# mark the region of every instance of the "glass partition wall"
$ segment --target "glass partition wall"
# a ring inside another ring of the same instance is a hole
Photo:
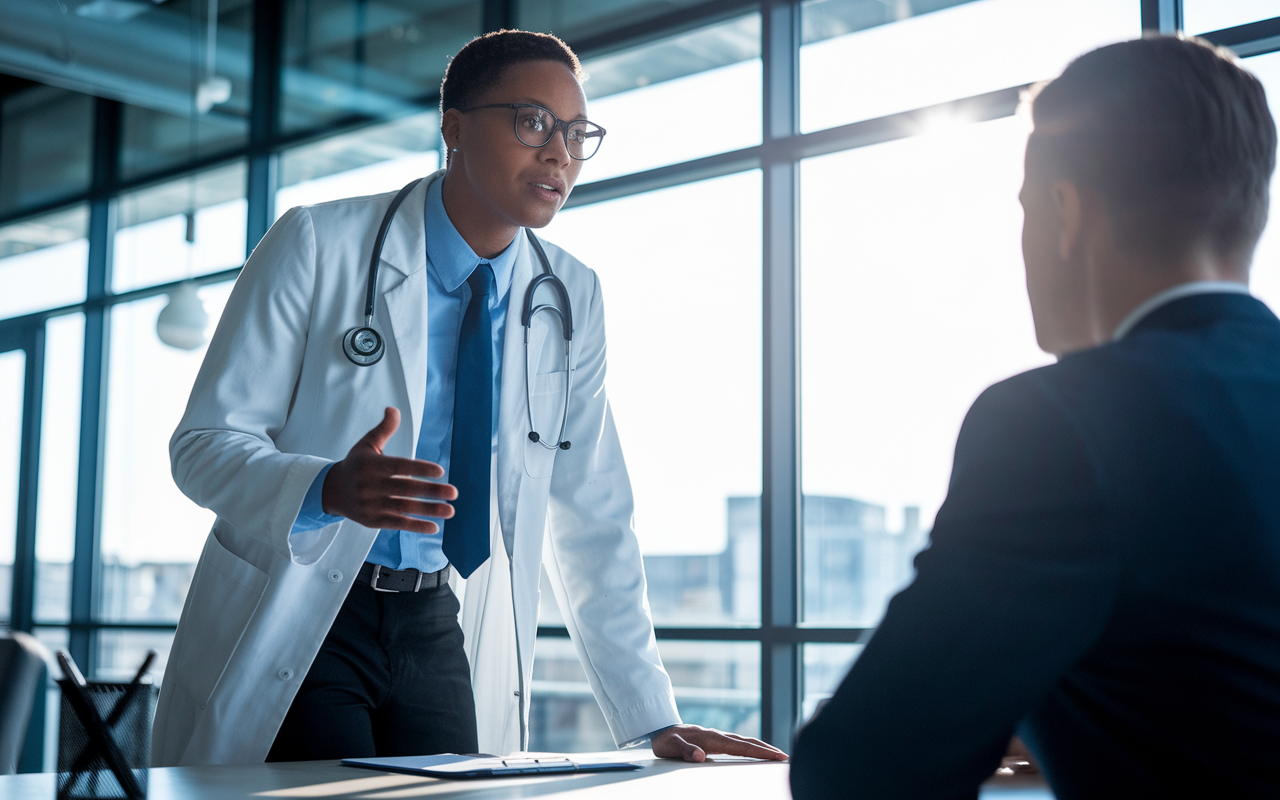
[[[480,31],[515,26],[560,33],[583,57],[591,113],[610,133],[561,214],[542,234],[595,268],[609,309],[610,395],[635,487],[636,518],[658,638],[685,719],[789,744],[795,728],[839,683],[895,591],[907,582],[946,489],[954,436],[967,406],[987,384],[1049,360],[1036,349],[1022,283],[1017,198],[1025,124],[1015,113],[1021,90],[1091,47],[1185,24],[1234,47],[1278,94],[1280,21],[1260,4],[1149,0],[821,0],[564,3],[557,0],[389,0],[224,0],[220,6],[173,0],[116,21],[112,41],[138,40],[126,58],[101,60],[102,98],[0,75],[0,417],[0,625],[32,631],[105,678],[127,675],[149,647],[165,655],[212,514],[185,499],[169,478],[167,444],[204,353],[198,330],[181,350],[157,338],[157,317],[175,293],[195,294],[213,329],[244,256],[288,207],[392,190],[440,166],[436,86],[451,53]],[[596,750],[612,745],[549,590],[543,594],[531,721],[535,749]],[[1280,298],[1274,225],[1258,251],[1256,290],[1265,299]],[[35,715],[22,768],[50,766],[44,721],[49,704]]]

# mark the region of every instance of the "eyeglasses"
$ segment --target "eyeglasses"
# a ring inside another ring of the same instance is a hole
[[[515,133],[519,141],[526,146],[537,148],[542,147],[549,143],[557,130],[562,131],[568,153],[575,160],[585,161],[595,155],[606,132],[603,128],[587,120],[562,121],[547,109],[533,104],[512,104],[492,104],[460,109],[463,113],[481,109],[506,108],[515,110],[514,121]]]

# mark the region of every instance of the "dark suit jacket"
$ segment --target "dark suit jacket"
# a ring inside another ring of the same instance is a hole
[[[937,516],[930,547],[916,558],[917,578],[892,601],[878,630],[828,705],[797,737],[790,775],[795,798],[968,798],[995,769],[1015,727],[1032,748],[1058,797],[1280,797],[1280,322],[1260,301],[1244,295],[1216,294],[1187,297],[1155,310],[1122,341],[1079,353],[997,384],[976,400],[959,433],[948,496]]]

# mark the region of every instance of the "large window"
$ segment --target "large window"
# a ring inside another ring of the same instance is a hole
[[[804,621],[871,627],[880,619],[887,599],[911,577],[910,559],[922,545],[946,491],[956,433],[970,404],[990,383],[1052,360],[1037,348],[1025,291],[1020,248],[1021,212],[1018,202],[1026,128],[1022,118],[1010,117],[806,160],[802,167],[802,302],[804,547]]]
[[[1085,50],[1179,23],[1237,47],[1272,93],[1280,97],[1280,44],[1271,0],[715,0],[384,0],[231,0],[188,3],[81,2],[58,19],[52,4],[0,4],[5,58],[20,51],[39,56],[44,82],[0,76],[0,433],[0,624],[26,626],[101,677],[126,677],[151,647],[164,659],[212,513],[189,502],[171,482],[167,446],[205,352],[162,345],[155,324],[171,293],[196,288],[213,327],[247,251],[288,207],[393,190],[441,165],[437,91],[448,57],[481,30],[515,26],[561,34],[583,57],[590,118],[609,130],[600,154],[585,165],[568,207],[541,234],[596,270],[605,300],[609,342],[608,391],[632,480],[651,612],[685,719],[789,743],[793,727],[837,687],[925,544],[946,490],[956,432],[970,403],[990,383],[1050,360],[1036,348],[1022,276],[1017,199],[1025,125],[1014,113],[1020,87],[1051,77]],[[532,746],[552,750],[598,750],[612,743],[548,587],[544,587],[532,705]],[[1280,305],[1280,226],[1271,225],[1257,250],[1252,287],[1263,300]],[[56,63],[46,55],[61,48],[55,29],[77,41],[76,59]]]
[[[156,319],[169,298],[161,295],[113,307],[111,315],[110,377],[108,383],[101,545],[102,561],[98,613],[101,620],[116,622],[177,622],[195,564],[215,516],[183,496],[171,479],[168,442],[181,417],[204,354],[204,347],[186,352],[161,343],[156,334]],[[231,284],[223,283],[201,290],[201,296],[213,329],[230,292]]]
[[[1112,0],[937,0],[921,3],[884,3],[873,0],[810,0],[804,3],[804,43],[800,52],[801,128],[807,131],[868,119],[1046,79],[1057,75],[1072,58],[1098,46],[1140,35],[1139,4]]]
[[[635,523],[645,557],[653,615],[661,625],[758,623],[761,359],[760,175],[754,171],[564,211],[542,234],[596,270],[600,279],[608,328],[608,391],[636,500]]]
[[[83,204],[67,209],[9,224],[0,228],[0,284],[6,288],[0,295],[0,319],[77,303],[84,301],[88,247],[87,235],[88,211]]]

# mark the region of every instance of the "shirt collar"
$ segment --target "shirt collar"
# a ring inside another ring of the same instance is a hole
[[[1231,281],[1194,281],[1175,286],[1154,295],[1135,308],[1116,328],[1111,338],[1113,342],[1119,341],[1129,334],[1144,318],[1156,310],[1176,300],[1195,295],[1216,293],[1251,294],[1247,285]]]
[[[503,252],[493,259],[481,259],[470,247],[449,218],[443,204],[442,193],[443,178],[432,182],[427,188],[425,203],[426,252],[428,265],[447,292],[452,293],[464,283],[478,264],[484,261],[491,265],[495,278],[496,298],[504,297],[512,281],[515,261],[520,249],[521,230],[513,241]]]

